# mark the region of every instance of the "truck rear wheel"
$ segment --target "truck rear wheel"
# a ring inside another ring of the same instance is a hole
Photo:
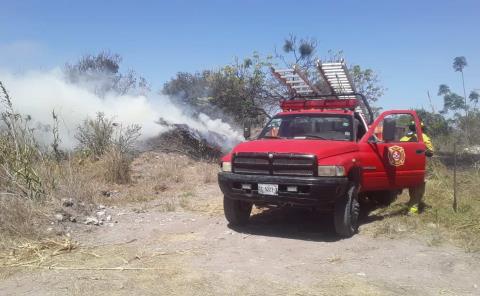
[[[360,210],[360,205],[358,199],[358,189],[355,184],[351,183],[348,188],[343,197],[338,199],[335,204],[334,211],[334,222],[336,233],[344,237],[350,237],[354,235],[357,231],[359,226],[358,221]]]
[[[239,200],[232,199],[225,196],[223,201],[224,209],[224,213],[226,218],[230,225],[235,226],[239,226],[247,224],[251,213],[252,207],[252,203],[247,202]]]

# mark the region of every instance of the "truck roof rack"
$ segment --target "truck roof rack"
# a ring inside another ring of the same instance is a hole
[[[279,69],[271,68],[272,73],[280,82],[286,86],[292,99],[316,100],[320,100],[333,97],[340,100],[359,100],[355,111],[360,114],[363,118],[368,118],[365,116],[366,112],[369,116],[368,124],[373,121],[373,114],[365,96],[356,92],[354,84],[343,59],[338,62],[328,62],[324,63],[319,60],[316,63],[316,68],[320,76],[328,88],[329,94],[322,94],[318,87],[309,81],[306,74],[302,71],[298,65],[293,65],[292,69]],[[331,106],[342,106],[342,104],[334,104]]]

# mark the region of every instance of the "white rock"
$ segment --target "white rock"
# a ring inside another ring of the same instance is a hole
[[[112,216],[110,215],[109,214],[106,218],[106,221],[109,222],[112,220]]]
[[[98,225],[100,224],[98,219],[93,217],[87,217],[84,223],[87,225]]]
[[[100,218],[105,216],[106,215],[106,211],[102,210],[103,211],[99,211],[96,213],[97,217],[99,217]]]
[[[100,210],[104,210],[105,208],[105,206],[101,204],[99,205],[98,205],[97,209]]]
[[[64,221],[65,218],[63,214],[59,213],[56,213],[54,216],[57,222],[61,222]]]

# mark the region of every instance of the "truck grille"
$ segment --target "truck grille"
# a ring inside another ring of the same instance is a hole
[[[317,172],[317,163],[315,155],[286,153],[245,153],[241,152],[234,155],[232,163],[234,173],[243,174],[271,175],[286,176],[315,176]]]

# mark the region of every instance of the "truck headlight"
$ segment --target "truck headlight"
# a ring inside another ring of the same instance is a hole
[[[342,166],[329,166],[319,165],[318,168],[318,176],[336,176],[340,177],[341,176],[345,176],[345,168]]]
[[[225,172],[232,172],[232,166],[231,162],[222,162],[222,171]]]

